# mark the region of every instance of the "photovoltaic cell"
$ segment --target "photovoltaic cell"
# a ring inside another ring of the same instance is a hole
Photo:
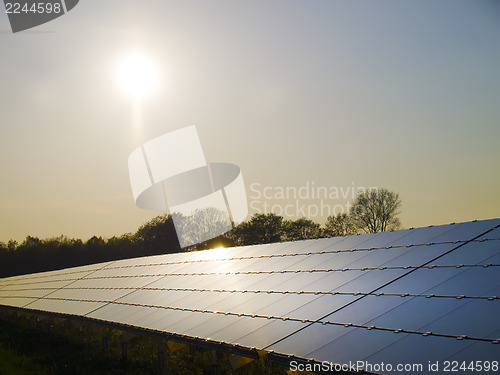
[[[437,373],[447,373],[443,371],[445,363],[444,361],[454,357],[461,362],[470,358],[474,360],[489,361],[498,361],[498,346],[485,342],[469,342],[465,340],[459,340],[433,336],[412,335],[410,334],[384,347],[379,351],[366,358],[366,361],[370,363],[379,363],[388,359],[396,359],[393,363],[402,363],[423,364],[423,374],[434,374],[437,372],[429,371],[427,366],[429,362],[434,363],[438,362],[441,371]],[[388,373],[398,373],[397,371],[387,372]],[[385,333],[385,335],[390,335],[390,333]]]
[[[196,338],[234,344],[305,358],[342,364],[352,361],[364,361],[369,372],[370,363],[412,363],[424,366],[418,373],[430,373],[427,367],[429,361],[460,360],[491,360],[500,358],[500,345],[495,343],[500,336],[500,219],[379,233],[164,255],[116,261],[56,271],[0,279],[0,305],[80,316]],[[385,373],[402,373],[386,369]]]

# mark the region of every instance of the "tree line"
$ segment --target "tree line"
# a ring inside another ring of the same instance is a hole
[[[11,240],[6,243],[0,242],[0,277],[54,270],[108,261],[161,254],[207,249],[222,246],[226,247],[239,246],[349,235],[360,233],[370,233],[398,229],[401,225],[398,217],[401,201],[398,194],[385,189],[378,189],[359,194],[353,203],[350,212],[329,216],[323,226],[307,218],[288,220],[274,213],[256,214],[227,233],[212,239],[181,250],[171,215],[161,215],[140,226],[135,233],[128,233],[118,237],[114,236],[108,239],[95,236],[84,242],[80,239],[74,239],[63,236],[45,239],[29,236],[21,243]]]

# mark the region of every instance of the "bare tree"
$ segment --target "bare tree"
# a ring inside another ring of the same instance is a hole
[[[172,215],[173,220],[177,234],[181,247],[186,247],[207,241],[220,235],[232,229],[231,223],[228,214],[214,207],[209,207],[201,209],[197,209],[188,216],[183,215],[175,211]]]
[[[372,189],[358,195],[355,200],[350,215],[353,223],[360,229],[368,233],[372,233],[398,229],[401,224],[398,216],[400,212],[401,201],[398,193],[392,192],[384,188]]]

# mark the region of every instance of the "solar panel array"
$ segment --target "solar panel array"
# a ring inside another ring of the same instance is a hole
[[[394,368],[369,368],[378,364],[421,364],[422,368],[413,373],[436,373],[428,368],[438,360],[441,371],[448,361],[498,361],[500,357],[500,219],[389,232],[173,254],[116,261],[56,271],[0,279],[0,305],[81,316],[192,337],[256,348],[313,360],[342,364],[364,362],[363,367],[374,372],[400,372]]]

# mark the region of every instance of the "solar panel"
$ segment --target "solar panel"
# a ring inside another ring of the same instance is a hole
[[[500,219],[388,232],[156,256],[110,262],[50,272],[0,279],[0,305],[74,315],[206,340],[265,350],[276,354],[341,364],[361,361],[361,367],[373,372],[400,373],[395,367],[373,367],[380,364],[422,364],[418,373],[437,373],[428,367],[430,362],[440,361],[441,371],[446,361],[497,361],[500,356],[500,323]]]

